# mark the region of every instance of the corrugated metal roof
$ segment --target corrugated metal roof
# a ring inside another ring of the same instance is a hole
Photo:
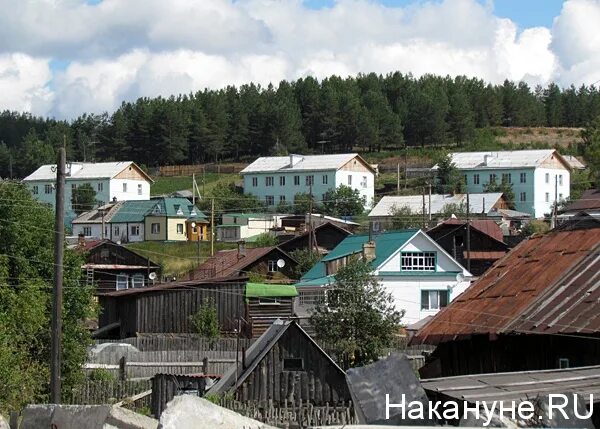
[[[575,201],[568,206],[565,211],[566,213],[583,211],[585,210],[600,209],[600,189],[591,189],[586,191],[582,194],[581,198]]]
[[[507,253],[503,251],[463,251],[464,258],[469,258],[475,260],[496,260],[501,258]]]
[[[117,297],[142,294],[170,290],[188,290],[205,286],[218,286],[222,284],[247,282],[247,277],[243,276],[236,276],[234,277],[225,277],[197,280],[180,281],[167,283],[160,283],[154,286],[139,288],[131,288],[123,290],[108,292],[99,292],[98,295],[113,297]]]
[[[271,157],[260,157],[241,171],[241,174],[263,172],[283,172],[306,171],[336,170],[359,155],[355,153],[347,154],[311,155],[297,155]],[[292,166],[290,164],[292,156],[298,161]]]
[[[563,155],[563,157],[569,164],[573,169],[585,169],[586,167],[578,158],[572,155]]]
[[[556,230],[541,236],[534,236],[522,242],[490,269],[447,307],[441,311],[413,338],[413,342],[434,344],[476,334],[499,334],[516,332],[541,334],[547,333],[587,334],[600,332],[600,314],[598,310],[600,302],[600,227],[565,231]]]
[[[514,401],[530,399],[539,395],[558,394],[571,394],[576,393],[582,395],[584,400],[588,401],[591,393],[597,399],[600,395],[600,366],[588,366],[575,368],[483,374],[448,377],[421,380],[421,386],[429,392],[440,393],[449,397],[472,402],[483,400],[488,401]]]
[[[140,200],[138,201],[123,201],[115,212],[110,220],[113,223],[143,222],[146,215],[156,204],[157,200]]]
[[[101,207],[83,213],[77,217],[72,221],[72,224],[82,224],[95,223],[110,222],[113,216],[124,202],[119,202],[117,203],[112,203],[104,205]],[[102,214],[104,211],[104,217]]]
[[[71,163],[71,174],[67,176],[67,180],[72,179],[77,180],[111,178],[130,166],[136,164],[131,161],[121,161],[117,162],[85,163],[79,162]],[[48,180],[56,180],[56,168],[56,164],[50,164],[41,166],[28,176],[23,179],[25,181]],[[146,175],[148,182],[152,180]]]
[[[384,196],[371,211],[368,216],[371,217],[382,217],[391,216],[393,207],[402,207],[407,206],[415,213],[422,213],[423,207],[423,199],[422,195],[411,195],[409,196]],[[503,193],[474,193],[469,195],[470,212],[477,213],[489,212],[492,207],[502,198]],[[437,214],[441,213],[446,205],[451,204],[459,205],[463,203],[466,207],[466,194],[431,194],[431,214]],[[429,196],[425,196],[425,211],[429,213]]]
[[[548,158],[554,155],[562,162],[564,163],[566,168],[570,168],[568,162],[562,158],[555,149],[546,149],[544,150],[528,150],[506,151],[465,152],[456,152],[450,154],[452,161],[458,169],[495,169],[518,168],[534,168],[539,166]],[[437,168],[437,165],[432,168]]]
[[[503,242],[503,234],[502,230],[495,221],[491,220],[481,219],[472,219],[470,223],[471,228],[475,229],[488,236],[498,241]],[[446,225],[466,225],[466,220],[453,219],[449,219],[442,222],[428,231],[432,231],[440,228]]]

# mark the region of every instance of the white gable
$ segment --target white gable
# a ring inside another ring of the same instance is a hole
[[[383,272],[400,272],[400,256],[402,251],[409,252],[436,252],[436,272],[460,272],[465,276],[472,276],[469,272],[423,231],[420,230],[375,270],[376,273]]]

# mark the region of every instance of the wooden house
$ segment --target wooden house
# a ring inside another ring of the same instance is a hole
[[[513,249],[448,306],[431,319],[412,339],[413,344],[430,344],[438,346],[421,372],[423,378],[484,373],[537,370],[575,367],[600,364],[600,276],[600,224],[592,228],[555,230],[543,235],[532,236]]]
[[[349,235],[351,235],[351,232],[331,222],[326,222],[314,227],[312,232],[313,236],[313,240],[310,239],[310,232],[308,231],[285,241],[279,244],[279,248],[289,253],[299,249],[308,249],[311,245],[322,254],[327,254],[332,250]]]
[[[244,300],[246,278],[236,277],[219,279],[186,281],[160,284],[151,287],[122,290],[99,294],[99,302],[102,308],[99,319],[99,328],[95,336],[106,338],[126,338],[145,333],[190,333],[194,332],[190,317],[197,313],[201,305],[210,302],[216,306],[221,332],[232,332],[236,329],[238,319],[247,318]]]
[[[251,337],[258,337],[264,333],[275,320],[280,319],[284,320],[291,319],[294,315],[294,299],[298,294],[295,286],[291,285],[256,283],[247,283],[245,295],[246,299],[248,320],[250,325]]]
[[[282,404],[286,399],[290,403],[310,403],[316,406],[328,404],[332,405],[350,401],[351,397],[344,372],[296,322],[278,320],[246,350],[239,365],[233,364],[226,372],[218,383],[208,391],[212,394],[220,394],[232,393],[238,401],[272,401],[274,405]]]
[[[270,281],[289,283],[293,281],[297,261],[279,247],[275,246],[251,248],[246,248],[245,243],[240,242],[237,249],[221,250],[201,264],[187,275],[187,279],[205,279],[248,275],[252,273]]]
[[[503,233],[500,227],[492,220],[474,219],[469,222],[470,230],[469,234],[470,238],[469,249],[467,245],[467,221],[453,218],[447,220],[428,230],[427,234],[451,255],[462,265],[466,267],[470,264],[470,272],[477,277],[483,274],[494,262],[504,256],[508,250],[508,246],[503,241]]]
[[[149,259],[123,246],[108,240],[95,240],[86,241],[81,239],[75,250],[85,253],[85,263],[82,267],[86,283],[95,286],[97,293],[111,292],[133,288],[143,288],[152,285],[160,276],[160,266]]]

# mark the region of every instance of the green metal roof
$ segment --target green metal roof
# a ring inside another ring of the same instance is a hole
[[[363,244],[369,241],[369,234],[360,234],[358,235],[351,235],[347,237],[341,242],[327,255],[311,268],[300,280],[295,286],[301,286],[320,285],[327,284],[333,281],[331,277],[327,278],[325,266],[325,262],[333,260],[349,255],[361,252]],[[373,236],[376,258],[372,263],[373,267],[377,267],[393,254],[397,250],[405,244],[418,230],[416,229],[406,229],[408,230],[395,231],[378,234]]]
[[[295,285],[270,284],[256,283],[247,283],[246,288],[246,297],[294,297],[298,295]]]
[[[195,208],[196,215],[195,218],[206,218],[206,215],[196,208],[194,206],[187,198],[175,197],[165,197],[167,198],[162,198],[156,201],[159,206],[161,211],[159,215],[165,215],[169,217],[185,217],[187,218],[192,217],[192,212]]]
[[[124,201],[110,220],[111,223],[120,223],[143,222],[146,215],[156,204],[156,200],[141,200],[139,201]]]
[[[264,214],[254,213],[253,213],[227,213],[223,215],[225,216],[241,218],[263,218],[269,215]]]

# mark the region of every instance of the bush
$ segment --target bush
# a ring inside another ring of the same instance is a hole
[[[220,335],[220,330],[216,306],[213,301],[209,301],[202,304],[198,312],[190,317],[190,320],[195,332],[208,339],[217,339]]]
[[[535,234],[543,234],[549,231],[550,227],[545,221],[539,220],[532,220],[524,227],[522,231],[523,235],[528,236]]]
[[[258,235],[255,241],[255,247],[265,247],[276,246],[278,243],[277,237],[267,232]]]

